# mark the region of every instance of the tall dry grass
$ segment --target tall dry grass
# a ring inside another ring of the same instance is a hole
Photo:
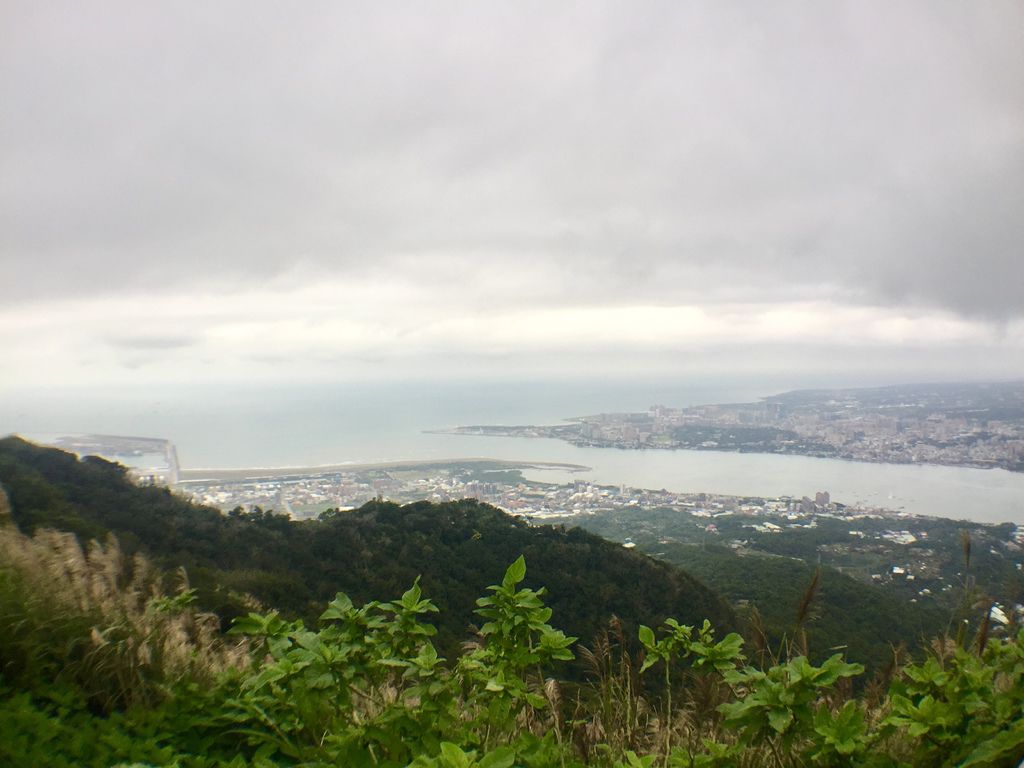
[[[574,727],[573,740],[579,752],[589,760],[598,744],[607,745],[619,755],[626,750],[641,751],[650,747],[654,740],[652,731],[655,720],[653,709],[643,694],[638,671],[641,663],[629,653],[621,622],[613,616],[607,627],[595,638],[591,647],[579,646],[577,652],[591,683],[583,687],[578,694],[573,719]]]
[[[5,681],[22,687],[66,681],[83,689],[92,705],[107,712],[136,704],[150,705],[162,697],[171,685],[185,679],[208,683],[227,669],[245,666],[250,651],[244,642],[224,640],[215,615],[197,611],[191,604],[192,595],[183,571],[177,574],[177,591],[169,593],[167,577],[142,556],[126,557],[113,537],[102,543],[90,542],[84,549],[72,534],[42,528],[30,537],[21,533],[11,520],[6,498],[0,495],[0,673]]]

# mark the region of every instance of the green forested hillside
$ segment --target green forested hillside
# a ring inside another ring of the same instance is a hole
[[[402,506],[374,501],[353,512],[329,513],[314,521],[294,521],[268,512],[223,515],[217,510],[194,505],[161,488],[134,486],[121,466],[93,457],[80,460],[70,454],[9,438],[0,441],[0,479],[10,498],[14,520],[26,533],[43,526],[74,532],[84,539],[116,535],[125,552],[145,551],[166,568],[184,566],[203,606],[218,612],[226,621],[244,610],[237,594],[246,593],[293,616],[315,617],[338,590],[362,601],[401,594],[417,576],[440,609],[441,645],[448,647],[464,638],[473,617],[474,600],[499,577],[504,565],[522,554],[530,561],[529,585],[548,587],[551,605],[563,629],[588,641],[616,614],[632,634],[638,623],[657,624],[669,615],[693,623],[707,618],[724,630],[736,625],[731,609],[702,584],[682,571],[578,529],[532,527],[494,508],[471,500],[442,504],[419,503]]]
[[[812,658],[823,658],[838,650],[872,670],[884,668],[891,660],[894,646],[903,645],[906,653],[917,653],[925,641],[944,630],[950,618],[950,613],[936,607],[915,605],[878,587],[859,582],[830,568],[819,568],[794,559],[753,555],[741,556],[723,546],[667,545],[660,548],[666,561],[679,565],[703,580],[715,591],[735,604],[745,603],[758,610],[772,646],[777,649],[784,635],[792,637],[801,600],[817,572],[819,576],[805,626]]]
[[[667,509],[630,513],[600,513],[580,518],[579,524],[600,535],[616,541],[630,536],[639,548],[696,576],[731,604],[740,607],[741,620],[756,607],[771,645],[776,649],[784,636],[792,637],[799,606],[817,567],[799,558],[756,551],[742,557],[724,545],[691,543],[684,527],[691,524],[684,517]],[[946,630],[955,609],[943,605],[911,602],[911,598],[871,584],[863,583],[824,565],[804,624],[812,658],[825,658],[833,648],[842,648],[850,659],[866,665],[871,672],[885,668],[891,661],[893,648],[902,646],[910,653],[918,652],[924,639]]]

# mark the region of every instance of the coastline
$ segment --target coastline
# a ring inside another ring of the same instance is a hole
[[[770,456],[789,456],[832,460],[875,465],[914,466],[928,466],[988,470],[1001,470],[1015,474],[1024,474],[1024,468],[999,464],[998,460],[957,462],[921,461],[893,458],[865,458],[821,451],[767,450],[740,447],[729,449],[696,445],[638,445],[571,439],[558,435],[532,434],[519,434],[508,431],[497,431],[503,429],[528,429],[532,427],[490,427],[493,431],[484,432],[475,426],[457,426],[452,428],[422,431],[427,434],[443,434],[467,437],[527,439],[551,439],[578,448],[593,448],[642,452],[675,452],[696,451],[704,453],[765,455]],[[551,427],[538,425],[538,429],[547,429]]]
[[[179,470],[179,484],[217,480],[237,480],[260,479],[293,475],[304,476],[343,472],[362,472],[380,470],[404,470],[435,467],[449,467],[463,465],[490,465],[497,468],[514,469],[548,469],[575,472],[591,471],[591,467],[574,463],[541,461],[514,461],[481,457],[418,460],[414,459],[378,462],[326,464],[322,465],[242,468],[192,468]]]

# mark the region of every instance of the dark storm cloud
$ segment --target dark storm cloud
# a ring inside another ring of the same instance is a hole
[[[1024,7],[1015,2],[973,4],[920,1],[904,3],[633,3],[560,6],[545,3],[325,4],[286,8],[268,4],[26,4],[4,7],[0,59],[0,266],[0,297],[7,302],[49,295],[197,289],[228,292],[273,281],[406,279],[423,287],[460,280],[490,299],[506,290],[516,302],[635,303],[828,297],[865,303],[930,305],[993,318],[1024,315],[1019,260],[1024,224]]]

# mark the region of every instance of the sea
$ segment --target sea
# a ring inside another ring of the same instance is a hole
[[[38,435],[87,433],[165,438],[175,443],[182,468],[259,468],[462,458],[488,458],[535,463],[569,463],[588,467],[580,472],[539,468],[526,471],[528,478],[550,482],[585,480],[607,485],[767,497],[804,496],[827,490],[835,501],[932,516],[992,523],[1024,523],[1024,473],[926,465],[898,465],[791,456],[684,450],[676,451],[578,447],[552,439],[486,437],[437,433],[455,426],[489,424],[555,424],[566,418],[602,412],[644,411],[652,405],[685,406],[705,403],[746,402],[793,388],[819,386],[825,382],[754,379],[655,381],[624,376],[611,380],[358,382],[273,385],[246,383],[194,386],[6,391],[0,397],[0,434]]]

